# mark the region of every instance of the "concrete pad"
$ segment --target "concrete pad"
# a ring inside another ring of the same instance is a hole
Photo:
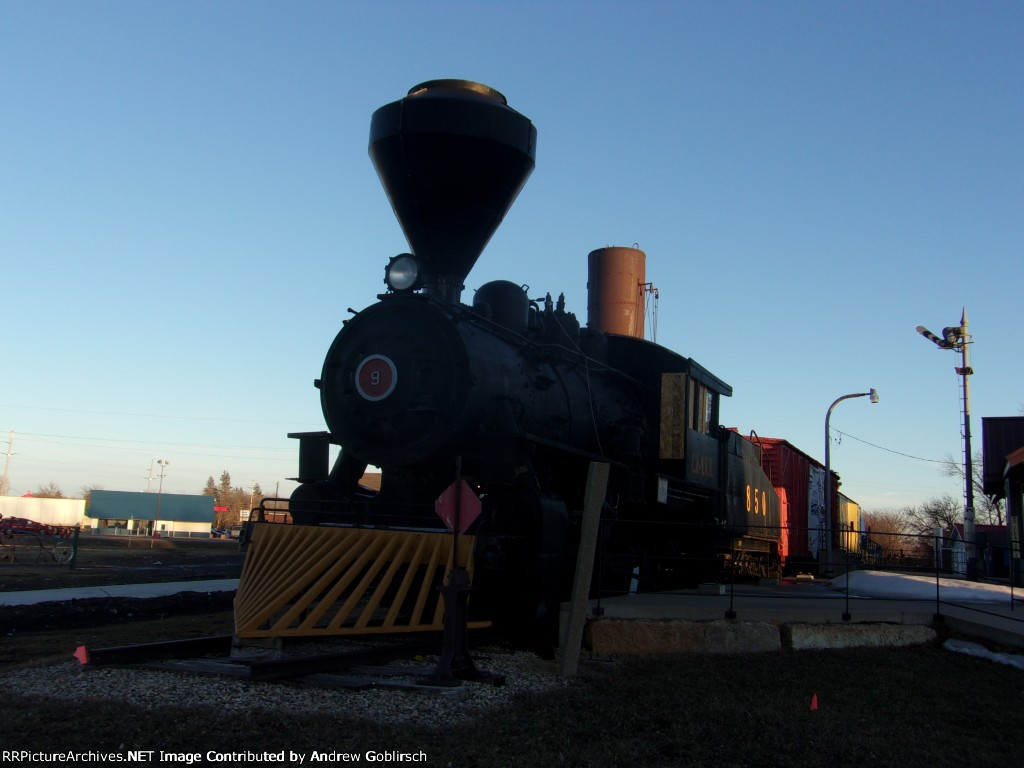
[[[703,583],[698,586],[698,594],[703,595],[723,595],[727,594],[726,585],[717,583]]]
[[[864,647],[896,647],[932,643],[936,638],[936,631],[930,627],[917,624],[797,624],[785,624],[782,628],[782,641],[785,646],[795,650],[816,649],[830,649]]]
[[[708,621],[669,620],[665,621],[637,619],[628,620],[600,618],[589,620],[584,642],[593,653],[600,655],[632,655],[691,652],[708,653],[731,653],[777,651],[782,648],[778,627],[768,622],[745,622],[724,620]]]

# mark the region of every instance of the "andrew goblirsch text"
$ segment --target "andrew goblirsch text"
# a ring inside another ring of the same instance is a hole
[[[67,752],[47,752],[36,750],[0,750],[0,762],[57,764],[62,763],[179,763],[190,765],[201,765],[205,763],[224,763],[229,764],[254,763],[302,765],[308,763],[381,763],[426,762],[427,756],[425,752],[374,751],[370,750],[363,752],[320,751],[314,750],[308,753],[287,750],[276,752],[258,752],[248,751],[224,752],[213,750],[202,752],[167,752],[160,750],[130,750],[118,752],[93,751]]]

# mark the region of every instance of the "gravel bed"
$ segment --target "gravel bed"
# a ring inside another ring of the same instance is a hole
[[[447,725],[469,719],[481,711],[510,704],[522,692],[551,690],[569,683],[558,675],[556,665],[527,652],[480,652],[473,655],[479,669],[505,676],[505,686],[465,682],[461,687],[405,690],[378,688],[361,691],[336,690],[271,683],[259,683],[174,672],[111,668],[88,669],[73,661],[0,673],[0,697],[7,693],[39,696],[78,704],[98,701],[129,702],[141,708],[206,705],[226,713],[249,716],[255,711],[347,715],[393,724]],[[436,659],[427,658],[421,662],[425,674],[433,670]]]

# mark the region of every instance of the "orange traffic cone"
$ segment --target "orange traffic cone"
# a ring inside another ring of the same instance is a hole
[[[810,707],[810,711],[818,711],[818,697],[816,691],[812,697]]]

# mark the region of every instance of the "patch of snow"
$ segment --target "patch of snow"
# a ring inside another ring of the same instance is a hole
[[[942,646],[948,650],[973,656],[987,659],[992,661],[1024,670],[1024,657],[1020,656],[994,652],[977,643],[955,639],[948,639]]]
[[[936,578],[922,575],[886,573],[859,570],[848,573],[850,596],[902,599],[936,599]],[[1011,598],[1011,589],[1007,586],[968,581],[952,578],[939,578],[939,598],[944,601],[957,602],[962,601],[1008,603]],[[847,575],[832,579],[831,586],[834,590],[845,591],[847,587]],[[1017,600],[1024,599],[1024,591],[1017,589],[1013,596]]]

